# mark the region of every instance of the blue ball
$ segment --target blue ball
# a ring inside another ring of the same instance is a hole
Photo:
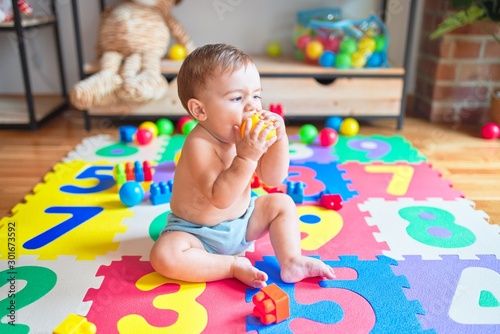
[[[322,53],[319,59],[319,64],[324,67],[333,67],[335,63],[335,57],[336,57],[334,52],[327,50]]]
[[[374,52],[368,59],[366,65],[366,67],[372,68],[381,66],[383,62],[383,57],[381,53],[379,52]]]
[[[141,202],[144,198],[144,190],[139,182],[131,181],[126,181],[120,188],[119,193],[120,201],[125,205],[129,207],[135,206]]]
[[[341,117],[337,116],[332,116],[327,118],[325,123],[325,127],[334,129],[335,130],[338,132],[340,131],[340,125],[342,124],[343,120]]]

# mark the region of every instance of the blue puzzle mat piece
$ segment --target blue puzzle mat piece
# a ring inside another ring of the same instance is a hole
[[[359,195],[358,192],[349,188],[352,182],[346,178],[343,178],[347,171],[338,169],[339,163],[333,162],[326,164],[311,162],[307,162],[298,164],[291,162],[290,169],[288,177],[286,181],[301,181],[306,184],[305,197],[304,196],[305,201],[318,201],[321,196],[321,191],[324,190],[331,194],[338,194],[342,197],[343,201],[347,201],[352,198]],[[312,182],[316,182],[318,181],[322,182],[324,186],[322,190],[315,191],[311,194],[307,189],[308,183]],[[311,175],[301,175],[302,172],[297,169],[305,167]],[[314,180],[308,180],[314,174]]]
[[[259,334],[268,333],[282,333],[284,334],[293,333],[289,326],[290,322],[294,319],[301,318],[308,319],[317,322],[328,324],[334,324],[341,321],[343,317],[343,310],[337,303],[330,301],[322,301],[312,304],[307,305],[298,303],[295,299],[295,284],[284,283],[280,277],[280,269],[276,257],[272,256],[264,256],[264,261],[260,261],[256,262],[256,267],[261,270],[265,271],[269,277],[267,283],[270,284],[274,283],[289,295],[290,309],[290,317],[287,319],[277,324],[267,325],[263,325],[258,318],[251,316],[247,316],[247,332],[257,330]],[[260,290],[256,289],[247,289],[246,294],[246,302],[252,302],[252,297]]]
[[[395,276],[390,265],[397,265],[397,261],[385,256],[377,256],[378,260],[374,261],[360,261],[357,256],[339,256],[340,261],[324,261],[332,267],[346,267],[354,269],[357,273],[357,279],[351,280],[326,280],[319,282],[320,286],[327,288],[340,288],[349,290],[358,294],[364,298],[369,302],[375,313],[376,321],[374,326],[370,333],[437,333],[433,330],[424,330],[418,320],[416,315],[425,313],[420,303],[416,300],[408,301],[402,288],[410,288],[409,284],[407,280],[404,276]]]

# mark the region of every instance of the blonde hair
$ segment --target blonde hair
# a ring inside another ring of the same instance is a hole
[[[253,63],[252,58],[245,52],[233,46],[226,44],[208,44],[196,49],[186,57],[182,64],[177,77],[178,93],[181,102],[184,108],[189,112],[187,102],[192,98],[196,98],[200,90],[205,89],[208,80],[218,75],[227,71],[231,73],[240,68]]]

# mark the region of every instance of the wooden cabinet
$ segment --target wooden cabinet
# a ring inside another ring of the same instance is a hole
[[[413,32],[413,20],[416,0],[411,0],[410,16],[408,20],[408,30],[405,50],[404,65],[400,67],[365,69],[352,69],[342,70],[306,64],[290,58],[275,58],[264,56],[252,56],[260,72],[264,92],[262,101],[264,106],[274,103],[281,103],[284,107],[286,117],[308,119],[335,115],[342,116],[351,116],[359,119],[390,118],[397,120],[397,127],[401,129],[404,118],[406,99],[405,84],[407,80],[409,49]],[[162,100],[139,105],[127,104],[110,107],[93,108],[85,111],[86,127],[90,130],[92,118],[105,118],[125,120],[153,120],[163,117],[178,117],[186,114],[177,96],[176,78],[181,62],[166,59],[162,63],[162,72],[169,81],[169,89],[167,94]],[[77,1],[73,0],[76,41],[80,48],[79,61],[82,79],[98,70],[98,64],[84,62],[82,57],[78,23]],[[100,5],[104,8],[104,0]]]

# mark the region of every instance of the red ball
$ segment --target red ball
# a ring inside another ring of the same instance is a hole
[[[498,124],[491,122],[484,124],[481,130],[481,134],[483,138],[488,139],[495,139],[500,137],[500,127]]]
[[[306,35],[302,35],[297,39],[296,44],[296,46],[301,50],[305,50],[307,45],[311,40],[311,36],[304,34]]]
[[[177,127],[178,131],[182,133],[183,126],[188,122],[194,119],[190,116],[186,116],[188,115],[180,117],[180,118],[177,123]]]
[[[153,138],[153,134],[147,129],[138,129],[137,133],[136,134],[136,140],[139,145],[145,145],[149,143],[150,143]]]
[[[319,135],[320,145],[324,147],[332,146],[335,145],[338,139],[338,132],[331,128],[324,128],[320,131]]]

